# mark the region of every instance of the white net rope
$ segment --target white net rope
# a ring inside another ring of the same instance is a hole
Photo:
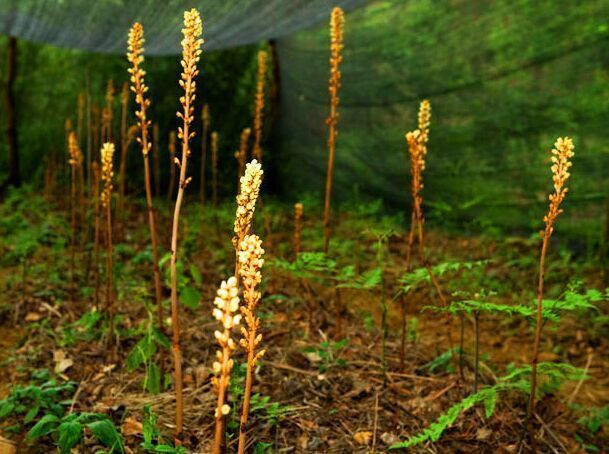
[[[0,0],[0,33],[31,41],[51,44],[62,47],[107,53],[124,53],[126,36],[131,25],[138,20],[145,27],[147,55],[165,55],[180,53],[181,28],[183,11],[196,7],[201,12],[204,22],[205,48],[209,50],[228,48],[283,37],[326,20],[334,6],[339,6],[347,11],[365,4],[369,0],[208,0],[204,1],[182,0]]]

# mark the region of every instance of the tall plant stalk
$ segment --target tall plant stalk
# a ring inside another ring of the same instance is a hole
[[[119,167],[119,190],[117,208],[118,213],[121,218],[121,222],[119,231],[122,230],[122,218],[124,218],[123,206],[124,202],[125,190],[126,166],[127,151],[129,144],[127,125],[127,112],[129,93],[129,87],[126,81],[123,85],[121,93],[121,111],[120,134],[121,156]]]
[[[99,190],[100,180],[100,170],[97,160],[92,163],[92,172],[93,176],[92,181],[92,195],[94,207],[94,248],[93,252],[94,256],[93,260],[94,264],[94,299],[95,307],[99,312],[100,308],[99,288],[100,286],[99,259],[100,233],[100,194]]]
[[[231,357],[232,353],[236,348],[236,344],[231,335],[234,327],[240,324],[241,314],[235,314],[239,309],[239,301],[237,279],[232,275],[228,280],[222,282],[214,301],[213,315],[221,324],[221,330],[213,332],[220,348],[216,353],[216,360],[213,364],[213,371],[215,375],[212,379],[212,383],[217,393],[217,403],[214,416],[215,420],[215,432],[212,450],[213,454],[221,454],[225,439],[225,434],[223,420],[225,416],[229,414],[231,408],[226,402],[226,393],[229,385],[231,372],[235,363]]]
[[[211,147],[212,181],[212,199],[214,208],[216,208],[218,203],[218,133],[215,131],[211,133],[211,139],[210,143]]]
[[[293,250],[294,258],[296,258],[301,251],[302,247],[301,242],[303,223],[303,214],[304,208],[302,203],[296,203],[294,206],[294,229],[293,246]]]
[[[431,107],[429,101],[423,100],[420,105],[418,116],[418,129],[406,134],[406,139],[409,149],[411,180],[412,210],[410,232],[409,231],[406,262],[407,272],[411,267],[411,260],[415,239],[418,244],[417,252],[420,263],[426,269],[433,287],[443,307],[447,307],[448,303],[439,282],[433,272],[432,268],[425,255],[424,228],[424,218],[422,206],[423,200],[421,193],[423,186],[422,174],[425,169],[425,159],[427,152],[427,145],[429,137],[429,129],[431,117]],[[450,315],[446,313],[446,330],[451,351],[454,359],[453,341],[450,326]],[[405,343],[406,329],[404,321],[402,321],[402,343]],[[459,370],[462,375],[461,364],[458,364]],[[403,310],[403,318],[407,312]],[[403,354],[400,361],[403,361]]]
[[[78,231],[79,229],[78,225],[79,187],[81,180],[83,160],[83,156],[79,146],[77,137],[75,132],[71,131],[68,136],[68,151],[69,157],[68,162],[70,166],[71,170],[70,197],[71,201],[70,205],[71,213],[71,229],[72,233],[71,237],[70,258],[70,292],[72,300],[74,299],[76,290],[75,287],[75,258],[76,252]]]
[[[534,415],[537,381],[537,368],[543,320],[542,316],[543,306],[545,262],[550,238],[554,230],[554,224],[557,218],[563,211],[560,207],[569,189],[564,186],[570,176],[569,169],[572,165],[571,159],[574,155],[574,144],[570,138],[566,137],[557,139],[551,152],[551,167],[554,191],[549,197],[549,210],[544,217],[545,229],[541,232],[542,242],[539,263],[537,294],[536,324],[533,355],[531,361],[531,385],[528,410],[528,418],[529,424],[533,413]]]
[[[161,284],[160,274],[158,262],[158,251],[155,221],[155,214],[152,199],[151,176],[149,157],[151,146],[149,141],[148,130],[152,122],[147,119],[147,110],[150,106],[151,100],[144,98],[148,88],[145,84],[144,77],[145,73],[141,66],[144,60],[144,30],[140,23],[135,23],[129,33],[127,57],[132,66],[129,70],[132,84],[131,89],[135,94],[136,104],[140,107],[135,113],[140,131],[140,135],[137,140],[141,146],[144,164],[146,202],[153,259],[153,271],[155,298],[157,313],[157,323],[159,330],[163,331],[163,318]]]
[[[209,105],[204,103],[202,110],[202,125],[201,148],[201,155],[200,178],[200,200],[201,204],[205,204],[206,178],[206,172],[207,150],[207,140],[210,123],[210,118]]]
[[[113,188],[113,157],[115,150],[114,144],[107,142],[102,146],[101,155],[101,161],[102,165],[101,174],[101,178],[104,184],[103,190],[101,196],[101,205],[105,212],[106,230],[106,299],[105,310],[109,323],[108,344],[112,345],[114,341],[115,329],[114,325],[115,309],[113,294],[113,254],[112,231],[112,217],[111,200]]]
[[[338,119],[339,91],[341,84],[341,79],[340,64],[342,60],[343,41],[344,31],[344,14],[341,8],[336,7],[332,10],[330,24],[331,43],[329,88],[330,98],[330,113],[327,119],[327,123],[329,127],[328,150],[328,157],[323,221],[324,231],[324,252],[328,254],[331,232],[331,200],[336,141],[338,133]]]
[[[266,350],[258,350],[258,346],[262,340],[262,336],[259,332],[260,320],[256,315],[256,308],[261,298],[261,294],[257,288],[262,280],[261,269],[264,264],[262,242],[256,235],[247,235],[239,245],[238,255],[239,271],[243,285],[243,297],[245,304],[241,309],[246,327],[241,328],[242,337],[239,344],[247,353],[246,377],[242,411],[240,421],[238,453],[245,454],[246,442],[247,424],[250,407],[251,393],[253,381],[253,372],[258,361],[264,354]]]
[[[181,159],[176,158],[175,164],[180,168],[180,175],[178,191],[174,210],[172,230],[170,268],[171,276],[171,297],[172,347],[174,359],[174,381],[176,396],[176,425],[175,438],[177,443],[181,443],[183,428],[182,363],[180,347],[180,333],[177,276],[177,261],[179,226],[179,217],[185,189],[191,179],[187,174],[187,162],[190,155],[189,141],[195,134],[189,129],[193,119],[196,84],[195,79],[198,74],[197,64],[200,59],[202,41],[200,37],[202,33],[202,24],[199,12],[195,9],[184,12],[184,22],[182,46],[183,50],[181,63],[183,70],[181,76],[180,85],[184,90],[184,94],[180,99],[183,110],[178,112],[177,116],[183,120],[183,125],[178,130],[178,136],[182,141],[182,152]]]
[[[266,67],[267,53],[263,50],[258,51],[258,62],[257,79],[255,100],[254,109],[254,119],[253,123],[254,139],[252,150],[252,157],[262,164],[262,154],[261,143],[263,123],[264,106],[265,96],[264,92],[266,75]]]
[[[249,138],[251,134],[251,128],[244,128],[241,134],[240,139],[240,145],[239,150],[235,152],[235,156],[237,160],[238,166],[238,172],[237,179],[238,185],[241,177],[244,174],[247,157],[248,152],[247,151]]]

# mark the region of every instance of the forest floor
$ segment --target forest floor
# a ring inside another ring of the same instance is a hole
[[[376,204],[344,207],[335,227],[330,256],[335,261],[318,274],[294,267],[291,207],[265,200],[253,230],[263,238],[265,252],[263,294],[259,309],[266,352],[257,369],[248,435],[251,452],[296,452],[319,453],[379,452],[417,435],[441,417],[447,427],[410,448],[414,452],[603,452],[609,444],[609,316],[602,299],[596,310],[565,312],[544,326],[540,361],[552,364],[568,363],[586,371],[586,380],[569,371],[542,377],[541,395],[527,436],[526,421],[528,395],[519,386],[496,392],[490,401],[465,402],[473,395],[474,315],[452,316],[426,308],[441,303],[416,262],[411,274],[419,277],[407,294],[400,294],[406,272],[407,237],[400,216],[383,216]],[[118,317],[116,347],[108,349],[107,326],[95,306],[94,255],[88,242],[77,248],[74,292],[70,275],[70,232],[65,211],[30,192],[21,190],[0,206],[2,296],[0,302],[0,399],[15,396],[15,387],[46,387],[73,382],[73,386],[53,394],[54,403],[22,395],[22,407],[7,408],[6,401],[0,401],[0,426],[3,436],[19,444],[18,452],[46,452],[59,441],[53,432],[31,441],[26,432],[49,410],[66,414],[99,413],[107,416],[122,435],[126,452],[144,452],[146,426],[151,422],[148,405],[157,416],[153,443],[171,443],[175,410],[171,351],[161,339],[152,354],[135,361],[136,345],[152,337],[152,277],[147,225],[142,205],[130,200],[127,212],[115,223],[114,274]],[[233,205],[208,209],[188,200],[181,228],[181,286],[186,289],[181,311],[186,436],[183,443],[188,452],[209,452],[213,435],[215,400],[211,365],[217,346],[213,334],[218,322],[211,316],[212,302],[220,281],[230,276],[235,262],[231,239]],[[426,236],[427,256],[432,265],[453,264],[437,277],[450,301],[479,298],[483,289],[492,290],[487,299],[506,305],[531,304],[535,297],[538,238],[466,236],[433,229]],[[529,364],[532,352],[532,324],[525,317],[483,313],[479,319],[479,391],[506,382],[508,374]],[[603,287],[598,264],[553,244],[547,272],[547,298],[561,299],[567,291],[577,294]],[[235,450],[239,403],[244,381],[243,354],[238,351],[229,398],[234,410],[227,418],[228,451]],[[302,251],[320,251],[322,230],[316,210],[306,203]],[[168,250],[170,226],[169,206],[160,206],[158,225],[163,252]],[[86,429],[78,452],[103,452],[101,443]],[[362,285],[358,278],[379,267],[383,281]],[[383,298],[387,306],[386,373],[383,368]],[[169,286],[164,282],[165,317],[169,317]],[[340,282],[360,282],[337,290],[334,285],[345,275],[352,276]],[[105,300],[102,256],[100,305]],[[405,346],[401,362],[401,331],[405,319]],[[461,401],[468,405],[453,411],[448,409]],[[519,376],[526,389],[526,371]],[[463,355],[456,349],[463,338]]]

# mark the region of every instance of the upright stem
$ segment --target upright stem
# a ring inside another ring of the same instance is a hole
[[[248,350],[245,389],[244,392],[242,414],[241,412],[240,423],[238,451],[239,454],[245,454],[247,423],[249,413],[251,396],[251,391],[253,380],[253,366],[255,362],[255,348],[256,330],[251,328],[248,332]]]
[[[228,385],[229,375],[225,373],[222,373],[218,382],[218,393],[215,420],[215,427],[214,442],[212,450],[212,454],[220,454],[223,443],[224,445],[225,436],[223,420],[224,416],[220,410],[221,410],[225,403],[226,392]],[[224,371],[227,367],[231,352],[229,348],[225,346],[223,349],[222,370]]]
[[[474,321],[475,335],[474,358],[474,377],[473,392],[474,394],[478,391],[479,369],[479,311],[474,311]]]
[[[114,341],[114,322],[115,310],[114,306],[112,285],[113,277],[113,265],[112,252],[113,248],[112,241],[112,227],[111,204],[109,199],[106,204],[106,241],[107,245],[106,258],[106,309],[109,319],[109,344],[112,345]]]
[[[95,306],[98,311],[100,309],[99,300],[99,289],[100,285],[99,272],[99,255],[100,233],[100,213],[99,190],[99,170],[96,164],[94,164],[93,173],[93,194],[95,209],[94,214],[95,218],[94,223],[94,279],[95,291],[94,295],[95,299]]]
[[[75,260],[76,238],[77,233],[76,212],[76,168],[74,163],[71,166],[71,227],[72,233],[71,237],[70,258],[70,294],[72,301],[74,301],[75,293]]]
[[[540,254],[538,284],[537,301],[536,324],[534,343],[534,350],[531,362],[531,389],[529,398],[528,415],[528,421],[530,421],[535,409],[535,403],[537,379],[537,368],[542,327],[543,294],[544,286],[545,258],[547,251],[549,238],[551,234],[551,227],[546,226],[543,237],[542,249]]]
[[[146,200],[150,233],[152,246],[153,260],[153,271],[154,279],[155,295],[157,310],[157,323],[159,330],[163,331],[163,318],[162,299],[160,273],[158,262],[158,250],[155,223],[155,214],[152,202],[152,193],[150,181],[150,170],[148,153],[144,157],[145,180],[146,194]],[[145,144],[147,139],[146,138],[141,142]]]
[[[206,177],[207,146],[207,140],[209,123],[208,119],[205,114],[206,109],[204,107],[204,115],[202,121],[201,151],[200,183],[200,200],[201,204],[205,204]]]

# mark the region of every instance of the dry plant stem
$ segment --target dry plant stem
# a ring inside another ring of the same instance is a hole
[[[474,352],[474,377],[473,392],[474,394],[478,391],[479,371],[479,342],[480,338],[479,327],[479,312],[475,310],[473,314],[474,318],[475,339]],[[461,365],[461,354],[459,359]]]
[[[303,203],[296,203],[294,206],[294,236],[293,241],[294,255],[295,259],[301,251],[301,242],[303,222]]]
[[[213,205],[216,209],[218,201],[218,133],[214,131],[211,135],[211,152],[212,174],[212,197]]]
[[[264,102],[264,93],[266,70],[266,65],[267,53],[261,49],[258,53],[258,61],[257,82],[255,99],[254,120],[253,131],[254,129],[254,141],[252,151],[252,157],[262,164],[262,151],[260,146],[262,133]]]
[[[338,113],[340,81],[341,81],[340,63],[342,59],[344,19],[343,10],[336,6],[331,13],[330,29],[331,35],[331,46],[330,67],[331,73],[329,82],[330,104],[330,112],[327,122],[329,127],[328,150],[328,157],[323,221],[324,231],[324,253],[328,254],[331,233],[330,216],[333,174],[335,155],[336,140],[338,133],[337,127],[338,123]]]
[[[554,193],[550,194],[549,199],[550,203],[548,212],[544,218],[545,229],[542,233],[542,247],[540,252],[537,299],[536,328],[535,332],[533,356],[531,362],[531,385],[527,418],[527,425],[531,431],[531,417],[535,411],[535,403],[537,380],[537,368],[543,320],[543,304],[545,261],[548,248],[548,244],[554,228],[554,224],[557,218],[562,212],[560,205],[564,199],[569,189],[564,186],[570,175],[569,170],[572,164],[571,160],[573,153],[574,145],[569,137],[558,138],[551,153]]]
[[[151,147],[148,138],[148,129],[151,123],[147,118],[147,109],[150,105],[150,100],[145,98],[147,87],[144,80],[145,73],[140,66],[144,60],[143,54],[144,30],[140,24],[136,22],[130,31],[128,44],[129,48],[128,59],[132,66],[129,71],[131,75],[132,90],[135,94],[137,104],[140,108],[136,112],[140,134],[138,141],[141,145],[144,163],[146,203],[153,258],[153,271],[155,298],[157,313],[157,323],[159,330],[163,332],[163,318],[161,284],[160,273],[158,263],[158,251],[155,221],[155,216],[152,199],[151,176],[149,158]]]
[[[201,156],[200,179],[200,200],[201,204],[205,204],[206,177],[207,146],[207,142],[208,132],[210,123],[209,104],[204,104],[202,111],[202,125],[201,148]]]
[[[94,284],[95,288],[94,297],[95,308],[99,311],[100,310],[99,299],[100,276],[99,273],[99,254],[100,232],[100,213],[99,190],[100,176],[98,163],[95,161],[92,165],[92,170],[93,176],[92,180],[93,188],[94,218],[94,272]]]
[[[73,302],[76,292],[75,283],[75,259],[78,229],[79,229],[77,217],[78,212],[77,207],[79,202],[78,197],[78,187],[82,180],[82,168],[83,158],[75,132],[71,131],[68,136],[68,151],[69,157],[68,162],[71,168],[71,186],[70,190],[71,206],[71,222],[72,232],[70,258],[70,295]]]
[[[102,148],[101,153],[102,164],[101,177],[104,183],[104,187],[101,197],[101,204],[105,211],[106,229],[106,303],[105,307],[106,315],[109,321],[108,345],[114,344],[114,335],[115,331],[114,326],[115,311],[113,295],[113,262],[112,225],[111,202],[113,187],[112,181],[113,177],[113,157],[115,149],[113,143],[105,143]],[[110,352],[110,359],[114,355]]]
[[[177,280],[177,258],[179,227],[179,217],[185,189],[191,178],[186,177],[188,158],[190,154],[189,141],[195,134],[189,128],[193,118],[196,84],[194,80],[198,73],[196,65],[200,57],[202,40],[200,36],[202,32],[202,25],[199,13],[194,9],[184,13],[184,22],[182,46],[183,50],[181,63],[183,71],[181,75],[180,84],[185,93],[180,99],[183,110],[177,114],[183,121],[183,126],[178,129],[178,136],[182,141],[182,151],[181,160],[171,164],[180,166],[179,186],[174,210],[172,230],[170,268],[171,278],[171,309],[172,331],[172,346],[174,361],[174,381],[176,396],[176,423],[175,439],[176,443],[180,443],[183,429],[183,418],[182,363],[180,344],[180,331]]]
[[[121,154],[119,173],[119,195],[117,207],[117,211],[120,217],[123,218],[123,213],[125,190],[126,164],[127,153],[129,142],[127,128],[127,107],[129,92],[128,84],[125,82],[122,89],[121,96],[121,115],[120,132]],[[119,225],[119,232],[123,230],[122,221]]]
[[[244,174],[247,157],[248,142],[251,132],[251,128],[245,128],[242,132],[240,138],[240,145],[239,150],[234,154],[238,162],[238,170],[237,181],[239,186],[241,176]]]

